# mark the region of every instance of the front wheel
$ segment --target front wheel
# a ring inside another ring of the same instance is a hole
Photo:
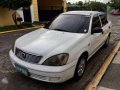
[[[76,68],[74,76],[74,79],[79,80],[83,75],[85,70],[86,64],[86,60],[83,56],[82,58],[79,59],[81,60],[79,60],[77,65]]]

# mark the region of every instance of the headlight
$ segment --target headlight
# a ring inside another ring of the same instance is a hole
[[[45,63],[44,61],[42,65],[53,66],[62,66],[66,64],[68,60],[69,56],[69,54],[59,54],[54,56],[53,56],[49,58],[46,60],[45,59]]]

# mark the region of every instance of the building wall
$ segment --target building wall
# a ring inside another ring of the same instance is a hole
[[[8,10],[10,9],[0,7],[0,28],[1,26],[14,25],[14,22],[12,18],[12,13],[15,11],[11,10]]]
[[[21,8],[17,10],[17,12],[20,16],[21,18],[22,16],[23,21],[21,22],[24,22],[24,17],[23,12],[23,8]]]
[[[46,9],[44,8],[53,7],[51,6],[56,7],[62,7],[62,2],[64,1],[60,0],[51,0],[53,1],[49,0],[38,0],[38,4],[41,8]]]
[[[67,4],[66,0],[52,0],[52,3],[51,0],[38,0],[38,4],[42,10],[48,10],[52,8],[50,7],[54,7],[54,9],[61,9],[61,6],[64,10],[65,13],[66,9],[66,4]]]
[[[64,12],[68,11],[67,10],[67,1],[65,0],[63,0],[63,4],[62,4],[64,8]]]
[[[33,5],[30,6],[31,12],[32,24],[35,20],[34,15],[34,12]]]
[[[31,13],[32,23],[35,21],[39,21],[39,17],[40,19],[38,12],[38,7],[39,5],[40,9],[44,10],[48,10],[51,9],[52,6],[54,10],[59,10],[63,7],[65,13],[67,11],[66,4],[67,4],[66,0],[52,0],[52,3],[51,0],[33,0],[32,3],[31,7],[30,5]],[[18,12],[23,19],[23,23],[24,21],[23,11],[22,10],[18,10]]]
[[[53,9],[61,9],[62,6],[64,8],[64,12],[68,11],[67,10],[67,8],[66,4],[67,4],[66,0],[33,0],[33,11],[32,11],[34,14],[34,19],[35,21],[39,21],[38,10],[38,5],[39,5],[41,9],[46,10],[52,9],[51,8],[51,6],[55,8]]]
[[[30,6],[31,14],[32,23],[35,21],[39,21],[38,10],[38,0],[32,0],[32,5]],[[23,23],[24,21],[24,19],[23,10],[19,9],[17,11],[23,19]]]
[[[34,13],[33,4],[30,6],[31,14],[32,24],[35,20],[34,17]],[[23,8],[21,8],[16,11],[19,13],[19,14],[21,18],[22,16],[23,20],[22,22],[26,21],[24,20]]]
[[[39,21],[38,10],[38,0],[33,0],[32,5],[33,3],[33,9],[34,17],[34,21]]]

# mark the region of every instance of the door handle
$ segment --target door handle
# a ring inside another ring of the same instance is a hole
[[[90,46],[90,43],[87,45]]]

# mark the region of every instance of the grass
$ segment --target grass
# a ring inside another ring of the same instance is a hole
[[[22,25],[17,27],[16,25],[8,25],[10,26],[6,26],[0,27],[0,32],[8,31],[13,30],[22,29],[31,27],[33,26],[26,26]]]

